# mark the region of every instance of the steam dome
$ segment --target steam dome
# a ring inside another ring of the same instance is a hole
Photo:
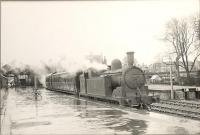
[[[114,59],[113,61],[112,59],[111,66],[111,70],[115,70],[123,68],[122,67],[121,61],[118,59]]]

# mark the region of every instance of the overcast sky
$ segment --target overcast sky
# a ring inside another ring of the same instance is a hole
[[[199,0],[148,0],[136,1],[132,1],[79,1],[39,2],[2,2],[2,21],[1,19],[2,33],[2,48],[2,64],[14,62],[34,65],[38,65],[42,62],[48,63],[54,61],[65,60],[65,62],[81,62],[81,57],[92,52],[95,54],[102,53],[106,56],[109,62],[115,58],[123,59],[127,51],[135,51],[135,57],[140,64],[150,64],[167,50],[166,44],[158,39],[163,35],[166,22],[170,20],[173,17],[178,17],[191,16],[199,11]]]

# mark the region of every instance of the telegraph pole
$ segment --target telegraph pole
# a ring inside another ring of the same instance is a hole
[[[164,62],[163,60],[163,63],[170,66],[170,93],[171,99],[174,99],[174,95],[173,84],[172,71],[172,65],[173,65],[171,57],[169,55],[169,59],[168,62]],[[170,62],[169,64],[167,63]]]
[[[173,85],[172,72],[172,60],[170,58],[170,79],[171,93],[171,99],[174,99],[174,96]]]
[[[0,72],[1,70],[1,24],[0,26]],[[1,21],[1,0],[0,1],[0,23]]]

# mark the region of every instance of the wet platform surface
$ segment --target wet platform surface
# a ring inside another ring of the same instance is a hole
[[[73,96],[68,95],[44,89],[39,90],[41,96],[38,96],[37,100],[35,99],[32,88],[28,88],[24,89],[19,88],[17,89],[9,89],[8,91],[4,92],[6,97],[4,109],[5,113],[1,115],[1,133],[6,134],[19,135],[17,134],[27,135],[38,134],[36,135],[47,134],[92,134],[137,134],[200,134],[200,121],[157,113],[153,112],[148,112],[143,110],[139,110],[122,107],[114,105],[105,104],[100,102],[89,101],[85,99],[78,99]]]

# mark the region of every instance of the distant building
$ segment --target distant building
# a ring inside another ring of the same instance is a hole
[[[153,63],[155,64],[151,64],[148,68],[149,72],[157,73],[164,72],[170,72],[170,67],[170,63]],[[196,71],[200,70],[200,61],[196,61],[196,62],[192,70],[192,71]],[[174,64],[171,65],[172,67],[172,72],[176,72],[176,68]],[[179,66],[179,68],[180,72],[184,72],[185,70],[184,68]],[[189,62],[189,70],[191,67],[193,62]]]
[[[25,74],[22,74],[18,75],[18,78],[20,82],[20,86],[26,86],[26,81],[28,77],[29,76]]]
[[[151,64],[149,67],[149,72],[155,73],[166,72],[170,72],[170,67],[169,63],[165,64],[167,63],[153,63],[155,64]],[[171,65],[172,67],[172,72],[175,72],[176,70],[176,69],[175,65]]]

